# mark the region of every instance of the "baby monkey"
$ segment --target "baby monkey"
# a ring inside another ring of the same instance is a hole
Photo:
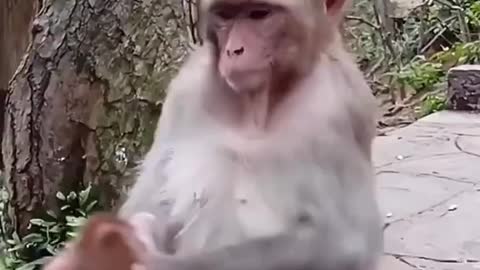
[[[146,213],[140,213],[136,215],[128,222],[121,219],[112,214],[103,213],[93,215],[87,222],[83,228],[80,237],[73,242],[68,244],[65,249],[51,260],[43,269],[48,270],[136,270],[145,269],[146,262],[155,257],[160,255],[151,237],[154,224],[154,217]],[[160,230],[157,226],[155,229]]]

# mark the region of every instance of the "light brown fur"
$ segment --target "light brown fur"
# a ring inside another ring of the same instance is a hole
[[[241,96],[226,90],[211,71],[215,69],[215,60],[211,55],[211,44],[196,48],[172,83],[157,130],[155,143],[147,156],[138,182],[120,213],[127,217],[133,211],[150,211],[164,205],[169,219],[180,220],[185,225],[176,238],[177,254],[192,255],[242,243],[246,240],[278,235],[296,230],[298,213],[304,212],[320,224],[325,223],[324,233],[336,234],[342,250],[351,252],[373,264],[381,246],[380,220],[375,198],[371,158],[371,145],[375,132],[375,101],[362,75],[342,45],[339,34],[335,30],[330,42],[318,47],[318,56],[309,76],[299,81],[290,96],[272,108],[268,125],[252,128],[245,115],[256,109],[254,103],[247,107],[243,105]],[[271,0],[276,4],[310,13],[306,1]],[[213,1],[203,1],[204,5],[209,6]],[[141,194],[153,194],[147,198]],[[170,160],[164,164],[160,160]]]
[[[127,220],[141,212],[151,213],[160,224],[182,224],[172,241],[174,254],[170,256],[150,256],[144,263],[145,269],[180,270],[301,270],[305,269],[338,270],[374,270],[382,248],[382,234],[381,221],[376,200],[371,154],[372,141],[375,134],[375,100],[363,77],[350,56],[343,48],[336,24],[342,15],[334,10],[325,10],[322,0],[289,1],[285,0],[262,1],[284,7],[279,15],[300,20],[302,27],[287,31],[303,31],[305,39],[300,39],[295,42],[312,42],[307,46],[296,44],[301,50],[292,50],[292,56],[264,54],[276,61],[283,61],[296,69],[306,67],[302,72],[287,73],[282,78],[273,70],[264,70],[266,87],[245,91],[241,86],[235,91],[226,84],[228,73],[220,74],[220,61],[233,61],[228,63],[247,72],[246,79],[252,78],[249,61],[235,64],[233,57],[217,57],[232,39],[231,32],[217,44],[211,41],[193,51],[170,86],[155,134],[155,140],[141,167],[138,179],[118,215]],[[163,226],[148,231],[159,247],[163,245],[165,231]],[[202,0],[202,16],[213,16],[209,9],[212,4],[231,0]],[[220,18],[225,25],[223,29],[248,26],[241,18],[236,25]],[[255,46],[256,42],[244,43],[239,39],[240,47],[247,44],[246,53]],[[252,1],[238,0],[236,2],[248,7]]]

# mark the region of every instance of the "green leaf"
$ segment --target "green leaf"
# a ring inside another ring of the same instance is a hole
[[[79,201],[80,207],[84,208],[83,207],[87,202],[90,196],[90,192],[92,187],[91,184],[89,184],[86,189],[83,190],[79,192]]]
[[[37,233],[32,233],[30,234],[29,234],[23,238],[23,242],[25,243],[32,242],[41,242],[45,240],[43,236],[41,234]]]
[[[21,242],[21,240],[17,232],[16,231],[12,233],[12,236],[14,240],[18,243],[19,242]]]
[[[66,199],[63,193],[59,191],[58,193],[57,191],[56,197],[60,200],[65,201]]]
[[[77,237],[78,236],[78,232],[67,232],[66,234],[69,239],[72,239]]]
[[[46,249],[49,253],[53,255],[57,253],[56,250],[57,250],[54,246],[50,245],[48,245],[47,244]]]
[[[52,233],[59,233],[63,230],[61,229],[64,229],[62,225],[58,224],[55,225],[49,229],[49,232]]]
[[[15,269],[16,270],[33,270],[37,268],[38,266],[42,266],[46,264],[52,257],[50,256],[46,256],[48,257],[43,257],[33,261]]]
[[[17,243],[16,242],[14,239],[7,239],[6,241],[9,245],[13,245]]]
[[[67,221],[67,226],[74,227],[79,227],[83,226],[86,221],[86,218],[82,217],[76,217],[68,216],[66,217]]]
[[[95,199],[95,201],[93,201],[85,208],[87,213],[90,213],[97,204],[98,203]]]
[[[24,265],[17,268],[15,269],[18,270],[34,270],[36,269],[36,265],[35,265],[31,263],[27,263],[29,264],[24,264]]]
[[[56,223],[54,222],[49,222],[42,219],[31,219],[30,222],[30,224],[35,225],[41,227],[47,227],[52,226]]]
[[[21,243],[19,244],[18,244],[12,247],[7,249],[9,252],[13,252],[24,248],[26,246],[22,243]]]
[[[51,217],[55,219],[59,218],[58,217],[57,214],[53,211],[51,210],[47,210],[47,214]]]
[[[80,215],[78,216],[86,217],[87,215],[88,214],[81,209],[76,209],[76,212]]]
[[[77,194],[76,193],[72,191],[72,192],[69,193],[67,197],[67,201],[69,202],[73,202],[77,197]]]

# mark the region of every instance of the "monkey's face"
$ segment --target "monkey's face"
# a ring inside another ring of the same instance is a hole
[[[208,39],[214,44],[218,70],[220,75],[234,91],[241,92],[259,91],[268,88],[273,77],[277,77],[295,67],[297,61],[301,61],[302,41],[304,34],[295,19],[287,9],[270,4],[242,1],[235,3],[229,3],[225,1],[219,1],[208,10],[207,18],[208,26]]]

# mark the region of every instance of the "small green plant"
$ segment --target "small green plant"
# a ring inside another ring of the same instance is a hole
[[[477,2],[472,3],[469,9],[467,9],[468,21],[468,22],[477,27],[480,27],[480,2],[476,1]]]
[[[30,220],[29,230],[32,232],[21,239],[14,233],[11,238],[7,239],[7,248],[5,251],[3,264],[5,269],[26,270],[32,270],[37,269],[42,265],[48,257],[56,254],[58,250],[62,248],[65,242],[73,238],[77,235],[78,230],[84,223],[89,215],[98,209],[98,201],[92,197],[92,187],[88,186],[87,188],[77,193],[71,192],[66,196],[59,191],[56,196],[61,206],[59,213],[48,210],[44,218],[37,218]]]
[[[431,94],[433,95],[428,95],[423,102],[420,109],[420,113],[422,117],[431,114],[445,109],[446,105],[446,100],[445,96],[441,95],[435,95]]]
[[[476,42],[462,43],[456,44],[449,49],[446,49],[433,55],[430,59],[430,61],[442,64],[446,68],[448,68],[456,65],[467,64],[471,64],[480,62],[480,41],[474,41]]]
[[[407,86],[412,89],[417,93],[422,92],[426,92],[434,90],[439,83],[445,82],[446,78],[446,71],[450,68],[457,65],[475,63],[480,62],[480,41],[456,44],[450,48],[432,55],[428,60],[421,56],[418,56],[400,70],[400,72],[390,72],[386,74],[392,76],[401,86]]]
[[[416,92],[429,91],[433,90],[436,85],[441,82],[444,78],[445,73],[441,64],[437,63],[429,62],[422,59],[412,62],[403,68],[396,76],[398,82],[403,85],[407,85],[416,91]]]

